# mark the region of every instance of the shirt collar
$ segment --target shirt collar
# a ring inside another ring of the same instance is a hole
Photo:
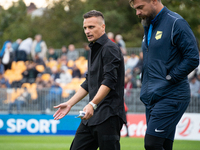
[[[151,19],[151,24],[154,24],[156,21],[159,15],[163,10],[165,7],[162,8],[162,9],[156,16],[152,21]]]
[[[107,33],[103,34],[99,39],[98,38],[96,42],[91,42],[89,45],[90,48],[93,47],[94,44],[98,44],[103,45],[108,38],[106,34]]]

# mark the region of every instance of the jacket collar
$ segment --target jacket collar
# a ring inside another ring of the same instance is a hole
[[[165,5],[163,8],[152,21],[153,26],[154,26],[158,23],[159,23],[160,20],[163,19],[163,15],[167,13],[168,12],[170,11],[168,9]],[[144,26],[144,29],[147,30],[148,33],[149,26]]]
[[[153,25],[157,23],[155,22],[157,22],[162,19],[163,15],[169,11],[167,7],[165,5],[162,10],[157,14],[155,18],[151,21]]]

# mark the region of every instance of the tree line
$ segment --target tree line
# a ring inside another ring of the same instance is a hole
[[[121,34],[126,42],[127,47],[140,47],[143,34],[143,28],[140,22],[140,20],[135,14],[135,10],[131,8],[129,4],[129,0],[62,0],[54,1],[53,4],[49,5],[41,17],[31,17],[31,15],[27,14],[27,8],[23,0],[18,0],[20,1],[14,3],[11,7],[6,10],[0,7],[0,46],[1,48],[5,40],[10,40],[14,41],[18,38],[24,39],[28,37],[34,38],[36,34],[40,33],[47,44],[49,46],[56,48],[61,48],[62,45],[68,45],[72,43],[76,45],[76,47],[83,47],[83,43],[88,42],[83,31],[83,14],[93,9],[101,11],[104,15],[106,23],[106,32],[112,32],[116,35],[117,34]],[[187,20],[191,27],[197,39],[200,39],[200,10],[199,8],[200,4],[199,0],[162,0],[162,3],[171,10],[177,12]]]

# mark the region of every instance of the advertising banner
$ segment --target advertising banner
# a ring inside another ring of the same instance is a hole
[[[185,113],[182,117],[177,126],[175,135],[175,139],[186,140],[200,140],[200,114],[190,113]],[[127,114],[128,129],[127,131],[127,128],[125,125],[124,125],[121,131],[121,136],[126,136],[128,131],[129,137],[144,137],[146,129],[146,123],[145,114]]]
[[[179,122],[176,129],[175,139],[188,140],[200,140],[200,114],[189,113],[185,113]]]
[[[80,118],[75,118],[78,116],[74,115],[68,115],[63,118],[60,120],[54,120],[52,115],[0,115],[0,135],[75,135],[75,133],[79,125],[81,120]],[[181,119],[177,126],[175,135],[175,139],[188,140],[200,140],[200,114],[189,113],[185,113]],[[145,135],[146,127],[147,129],[146,123],[145,114],[127,114],[127,124],[128,128],[124,125],[121,131],[121,136],[124,137],[126,136],[128,131],[129,138],[130,137],[144,137]]]
[[[0,135],[5,135],[3,134],[10,135],[16,135],[20,134],[22,135],[26,134],[43,135],[63,135],[61,134],[68,135],[75,135],[75,133],[79,125],[81,120],[78,118],[74,118],[77,116],[73,115],[70,115],[66,116],[60,120],[54,120],[52,115],[0,115]]]

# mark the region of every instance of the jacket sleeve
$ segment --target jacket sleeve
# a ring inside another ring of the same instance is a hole
[[[195,69],[199,64],[199,55],[198,48],[197,44],[196,39],[190,27],[187,22],[183,19],[178,19],[175,23],[174,28],[172,33],[173,38],[173,42],[172,42],[177,48],[180,52],[182,56],[182,60],[177,67],[173,68],[169,73],[171,75],[172,79],[171,79],[173,83],[176,83],[187,77],[187,75]]]

